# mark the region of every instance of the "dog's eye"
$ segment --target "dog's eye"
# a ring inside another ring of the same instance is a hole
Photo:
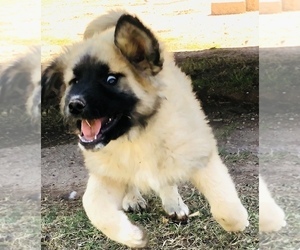
[[[106,80],[107,84],[114,85],[117,83],[117,77],[113,75],[109,75]]]
[[[77,78],[73,78],[69,83],[70,85],[75,84],[79,83],[78,82],[78,79]]]

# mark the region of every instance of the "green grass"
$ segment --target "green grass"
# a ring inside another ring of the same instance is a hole
[[[287,249],[300,249],[300,226],[299,203],[299,190],[298,171],[297,166],[299,166],[300,162],[299,156],[287,151],[279,151],[272,154],[261,154],[259,157],[260,166],[260,171],[266,179],[273,197],[278,204],[284,211],[286,215],[287,226],[283,228],[278,232],[272,233],[260,233],[260,250]]]
[[[299,48],[285,47],[286,48],[274,49],[260,49],[259,64],[260,69],[259,72],[260,84],[259,88],[260,96],[260,104],[262,111],[277,112],[280,110],[289,110],[289,112],[298,112],[299,94],[300,89],[299,86],[299,74],[300,70],[299,65],[299,59],[300,57]]]
[[[36,201],[20,199],[16,199],[13,197],[9,196],[0,200],[0,249],[7,250],[11,249],[15,250],[40,249],[40,227],[41,223],[40,208],[40,203]]]
[[[229,153],[224,149],[222,150],[220,150],[220,155],[223,156],[224,161],[226,165],[231,165],[234,163],[240,164],[240,163],[245,161],[247,160],[256,161],[258,160],[256,155],[253,155],[253,153],[248,151],[244,151],[237,153]]]
[[[258,67],[259,63],[258,56],[258,51],[252,50],[251,54],[243,55],[243,53],[238,54],[236,50],[232,49],[216,49],[209,53],[202,53],[204,55],[192,56],[179,60],[178,64],[186,74],[190,75],[193,81],[194,90],[197,92],[201,100],[205,102],[207,98],[215,97],[246,102],[258,102],[258,92],[259,72]]]
[[[184,249],[188,250],[205,249],[258,249],[259,244],[258,225],[258,183],[257,178],[247,177],[252,183],[250,185],[245,182],[238,180],[236,185],[239,195],[249,214],[250,225],[244,232],[234,233],[225,232],[213,218],[210,212],[209,204],[203,196],[194,187],[189,184],[183,184],[180,188],[180,192],[185,202],[189,207],[191,214],[196,213],[196,216],[190,217],[187,224],[180,224],[174,222],[167,217],[162,208],[160,199],[154,195],[145,196],[148,203],[148,207],[146,211],[135,213],[128,213],[129,218],[136,223],[144,227],[148,234],[149,240],[149,249]],[[82,207],[82,203],[80,199],[71,201],[59,200],[48,194],[44,194],[42,205],[42,243],[43,249],[116,249],[120,250],[128,248],[108,239],[100,232],[91,225]],[[257,160],[254,155],[249,152],[245,152],[238,154],[230,154],[224,151],[220,154],[227,165],[237,164],[238,165],[244,165],[247,161],[251,162]]]
[[[248,207],[251,225],[243,232],[239,233],[227,233],[215,222],[210,213],[207,201],[191,187],[186,185],[181,188],[181,192],[192,213],[199,212],[197,216],[189,218],[188,224],[178,224],[173,222],[165,215],[158,198],[152,195],[146,197],[148,201],[148,206],[147,211],[136,213],[129,213],[128,216],[134,221],[145,228],[148,234],[149,240],[149,249],[254,249],[258,249],[258,244],[257,223],[258,219],[257,212],[257,196],[242,196],[242,200]],[[91,225],[83,210],[81,200],[71,201],[58,201],[46,196],[48,198],[42,204],[42,243],[43,249],[129,249],[108,239]],[[241,190],[246,187],[240,187]]]
[[[299,193],[296,186],[293,191],[289,185],[285,187],[276,187],[276,192],[273,192],[274,198],[284,211],[286,216],[287,225],[278,232],[268,233],[261,233],[259,239],[260,245],[260,249],[263,250],[284,249],[288,250],[293,249],[300,249],[300,226],[299,203]]]
[[[287,216],[287,226],[281,229],[280,231],[271,233],[261,233],[259,239],[260,245],[260,249],[264,250],[283,249],[289,250],[294,249],[298,250],[300,247],[300,226],[299,205],[299,201],[294,199],[289,199],[289,197],[284,201],[284,205],[282,207],[285,212]]]
[[[226,139],[227,138],[236,130],[237,124],[238,123],[229,123],[231,124],[226,124],[226,126],[221,127],[214,131],[214,133],[215,137],[219,139],[220,140]]]

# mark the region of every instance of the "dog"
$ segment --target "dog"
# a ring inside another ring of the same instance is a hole
[[[33,46],[28,48],[24,54],[20,55],[13,60],[4,67],[2,72],[0,75],[0,97],[1,107],[7,109],[8,111],[15,106],[24,111],[30,119],[32,123],[35,127],[39,127],[40,122],[41,106],[41,50],[39,46]]]
[[[259,176],[259,231],[262,232],[271,232],[278,231],[282,228],[286,226],[285,214],[281,207],[276,203],[268,189],[267,186],[265,182],[261,176]]]
[[[68,47],[46,67],[42,76],[43,98],[57,94],[56,98],[60,100],[60,110],[66,120],[78,127],[79,145],[84,157],[86,167],[89,172],[89,178],[83,198],[83,206],[92,224],[112,240],[133,248],[141,248],[147,246],[147,237],[145,231],[130,221],[124,211],[145,208],[147,203],[140,194],[151,190],[160,196],[165,213],[179,220],[185,220],[190,211],[178,193],[177,183],[191,181],[204,195],[210,204],[212,216],[227,231],[242,231],[249,225],[247,212],[240,200],[232,180],[218,153],[216,141],[199,102],[193,94],[191,80],[176,65],[172,54],[167,51],[154,33],[135,16],[125,11],[115,10],[95,19],[86,28],[83,40]]]

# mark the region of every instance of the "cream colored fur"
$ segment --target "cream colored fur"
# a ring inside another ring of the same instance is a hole
[[[6,84],[11,84],[11,91],[20,95],[22,100],[24,97],[25,101],[26,113],[31,119],[33,123],[37,123],[38,126],[40,122],[40,115],[41,84],[40,85],[41,77],[41,50],[40,46],[33,46],[28,48],[20,55],[12,61],[8,63],[8,67],[5,68],[7,74],[7,80]],[[17,76],[21,74],[27,74],[31,77],[28,81],[24,79]],[[6,100],[2,100],[4,104]],[[1,86],[0,87],[0,93],[1,91]],[[0,73],[0,78],[2,77]],[[16,100],[17,102],[20,100]]]
[[[24,63],[29,68],[29,72],[31,72],[31,87],[29,91],[30,94],[28,100],[27,98],[26,106],[26,110],[28,115],[36,122],[40,123],[40,117],[41,109],[40,111],[41,100],[40,102],[41,96],[41,83],[40,85],[41,77],[41,52],[39,47],[34,47],[32,48],[31,48],[29,53],[28,53]],[[37,104],[35,99],[36,99],[40,100]]]
[[[68,49],[60,59],[64,68],[64,79],[67,84],[73,77],[72,67],[87,53],[108,64],[112,72],[122,72],[127,78],[120,83],[122,91],[131,91],[141,100],[136,109],[136,113],[147,114],[159,105],[157,113],[150,119],[148,124],[145,128],[137,127],[132,128],[129,133],[122,136],[97,151],[87,151],[82,147],[85,163],[90,175],[86,191],[83,198],[83,204],[86,212],[93,225],[113,240],[134,248],[143,247],[147,244],[147,238],[143,230],[130,222],[123,210],[142,208],[146,205],[138,190],[145,192],[152,190],[160,196],[165,211],[170,215],[175,216],[179,219],[186,218],[189,212],[188,208],[179,195],[176,184],[185,181],[191,181],[206,197],[211,207],[212,215],[226,231],[242,231],[249,224],[247,211],[240,202],[233,182],[225,166],[221,161],[212,131],[201,108],[192,91],[191,80],[175,65],[173,56],[160,47],[164,61],[162,70],[154,76],[137,74],[129,63],[114,44],[114,25],[121,14],[113,11],[113,14],[99,18],[92,22],[85,33],[86,40]],[[64,105],[65,96],[61,103],[62,111],[66,111]],[[69,89],[67,85],[66,96]]]
[[[279,230],[286,225],[285,216],[285,215],[282,209],[280,208],[272,197],[268,189],[266,184],[263,179],[259,176],[259,231],[264,232],[278,231]]]
[[[96,33],[100,33],[106,30],[107,29],[115,26],[117,21],[120,17],[122,15],[125,13],[124,10],[120,9],[115,9],[117,10],[112,10],[110,11],[105,15],[99,17],[90,22],[86,28],[84,34],[84,39],[86,39],[90,38]]]

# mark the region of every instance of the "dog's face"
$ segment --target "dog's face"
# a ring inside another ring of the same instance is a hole
[[[94,150],[102,148],[111,141],[125,135],[130,136],[130,133],[136,133],[146,126],[150,119],[156,112],[160,104],[159,90],[162,86],[157,77],[162,68],[163,60],[161,54],[161,49],[157,40],[151,32],[137,18],[127,14],[123,14],[113,13],[98,19],[100,24],[107,18],[113,19],[110,15],[116,15],[114,24],[110,23],[102,30],[93,29],[93,23],[88,27],[93,36],[67,49],[64,54],[59,57],[44,71],[42,79],[43,89],[43,98],[47,99],[51,92],[61,93],[60,108],[65,118],[75,124],[79,130],[81,148]]]

